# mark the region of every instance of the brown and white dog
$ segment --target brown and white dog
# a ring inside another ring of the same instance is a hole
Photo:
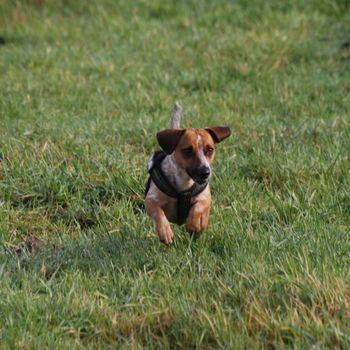
[[[207,183],[211,174],[211,166],[215,153],[215,144],[230,136],[230,129],[226,127],[196,128],[183,129],[179,127],[180,121],[180,106],[176,103],[172,115],[171,128],[161,131],[157,135],[157,139],[159,144],[166,155],[160,165],[161,171],[166,177],[167,182],[178,192],[186,191],[196,184],[202,185]],[[177,199],[169,196],[160,190],[151,178],[146,196],[145,203],[147,214],[154,220],[159,239],[166,244],[172,244],[174,235],[169,222],[176,222],[177,204]],[[205,188],[197,195],[190,198],[190,207],[186,221],[186,230],[191,233],[195,234],[199,234],[207,228],[209,214],[211,203],[211,195],[208,183]]]

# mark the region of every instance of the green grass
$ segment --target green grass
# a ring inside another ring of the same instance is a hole
[[[0,35],[4,39],[0,51],[0,349],[81,348],[293,348],[350,348],[350,49],[343,44],[350,41],[350,9],[348,0],[238,1],[128,1],[0,0]],[[145,166],[156,145],[155,133],[168,126],[170,112],[175,99],[184,107],[182,126],[231,125],[233,136],[219,146],[212,185],[214,199],[209,228],[199,240],[193,242],[182,227],[175,227],[175,245],[170,248],[159,243],[152,223],[142,210],[143,188],[147,177]],[[23,248],[24,242],[35,238],[42,240],[45,244],[32,254]]]

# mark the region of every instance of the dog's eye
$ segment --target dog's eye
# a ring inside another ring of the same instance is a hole
[[[187,147],[189,148],[182,149],[182,153],[186,156],[188,157],[192,157],[194,155],[194,151],[193,151],[192,147]]]
[[[214,149],[210,147],[208,147],[205,153],[206,156],[211,156],[213,153]]]

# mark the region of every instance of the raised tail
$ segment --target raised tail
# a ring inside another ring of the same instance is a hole
[[[170,126],[172,129],[176,129],[180,128],[181,111],[181,107],[178,102],[175,102],[175,103],[171,116],[171,122]]]

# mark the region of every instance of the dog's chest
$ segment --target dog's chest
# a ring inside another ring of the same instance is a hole
[[[178,223],[179,218],[178,216],[179,212],[178,211],[178,206],[179,204],[178,200],[170,197],[168,197],[168,201],[162,206],[162,208],[168,220],[173,223]],[[198,196],[191,198],[191,206],[195,203],[198,197]]]
[[[162,208],[167,218],[170,222],[176,222],[177,218],[177,200],[169,197],[167,202],[164,204]]]

